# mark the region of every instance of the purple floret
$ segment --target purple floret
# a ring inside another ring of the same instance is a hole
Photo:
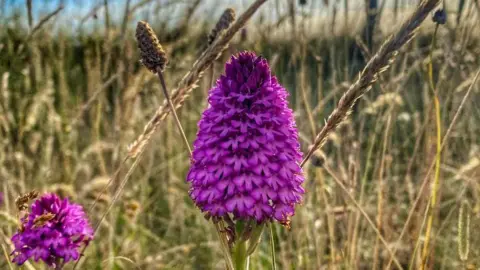
[[[64,263],[80,258],[79,249],[82,245],[87,245],[93,237],[93,231],[89,224],[83,209],[80,205],[72,203],[66,198],[62,200],[56,194],[46,194],[33,203],[29,214],[23,221],[24,228],[12,236],[12,239],[15,249],[12,253],[13,257],[12,261],[21,266],[27,260],[32,258],[36,261],[42,260],[48,265],[52,266],[60,260]],[[53,218],[45,222],[38,222],[39,217],[44,216],[50,214]]]
[[[292,110],[288,108],[287,92],[271,73],[267,61],[251,52],[243,52],[231,58],[225,67],[225,72],[210,91],[208,100],[209,104],[198,124],[199,129],[194,146],[192,164],[186,180],[191,183],[190,196],[200,209],[212,216],[220,217],[230,213],[237,219],[253,219],[259,222],[274,219],[282,223],[288,223],[289,217],[293,215],[295,205],[301,202],[304,190],[301,186],[305,178],[299,165],[302,157]]]

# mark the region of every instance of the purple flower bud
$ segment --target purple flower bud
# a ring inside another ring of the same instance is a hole
[[[32,258],[36,261],[43,260],[47,265],[52,266],[60,260],[64,263],[72,260],[76,260],[80,257],[79,248],[83,245],[87,245],[93,237],[93,231],[89,224],[82,207],[77,204],[71,203],[66,198],[62,200],[55,194],[46,194],[35,201],[32,205],[30,213],[22,221],[23,227],[11,238],[15,248],[12,253],[13,257],[12,261],[21,266],[27,260]]]
[[[225,72],[210,91],[208,100],[209,104],[198,124],[199,128],[194,146],[192,164],[186,180],[191,183],[190,196],[199,208],[213,217],[221,217],[229,213],[238,219],[253,219],[259,222],[273,219],[288,225],[289,217],[293,215],[295,205],[301,202],[304,190],[301,186],[304,180],[300,163],[302,156],[299,148],[298,135],[292,112],[288,107],[287,92],[277,81],[276,77],[271,74],[267,61],[251,52],[243,52],[231,58],[225,67]]]

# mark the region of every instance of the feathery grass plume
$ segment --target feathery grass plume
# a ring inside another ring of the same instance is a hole
[[[88,245],[89,241],[93,238],[93,231],[81,206],[74,203],[70,203],[68,199],[60,199],[56,194],[45,194],[33,203],[30,212],[27,217],[21,219],[22,229],[12,236],[12,241],[15,247],[12,253],[13,257],[12,261],[19,265],[24,264],[28,259],[32,258],[36,261],[42,260],[49,266],[55,266],[55,269],[60,269],[67,262],[78,259],[80,256],[78,249],[83,245]]]
[[[418,6],[414,12],[402,26],[396,34],[390,36],[382,45],[378,51],[369,61],[359,76],[356,82],[350,86],[348,90],[342,96],[333,112],[329,116],[324,126],[315,139],[313,146],[307,154],[301,164],[303,166],[312,155],[315,150],[321,147],[331,132],[348,116],[357,100],[370,90],[373,84],[377,79],[379,74],[387,70],[392,62],[394,61],[399,49],[413,38],[418,28],[432,10],[436,7],[440,0],[423,0]]]
[[[463,200],[460,207],[458,219],[458,233],[457,237],[458,245],[458,254],[461,261],[465,263],[468,259],[470,244],[470,211],[468,203],[466,200]],[[467,213],[465,218],[465,212]]]
[[[161,45],[156,35],[147,22],[139,21],[137,24],[136,33],[136,37],[138,45],[140,51],[141,59],[142,64],[153,73],[157,73],[158,70],[163,71],[168,61],[166,54]]]
[[[211,31],[209,35],[208,36],[208,46],[209,44],[210,46],[220,33],[227,29],[228,29],[235,19],[236,13],[235,15],[235,11],[231,8],[227,8],[223,13],[213,29]]]
[[[211,65],[213,61],[219,57],[221,53],[225,50],[233,36],[238,32],[266,0],[256,0],[238,19],[234,21],[230,28],[221,34],[202,54],[193,65],[189,72],[182,78],[172,93],[172,100],[176,110],[183,105],[184,101],[191,91],[197,87],[198,87],[197,82],[202,76],[204,71]],[[160,124],[171,111],[167,102],[164,102],[157,110],[145,127],[143,133],[139,135],[135,141],[129,145],[129,157],[136,157],[146,145],[157,128]]]

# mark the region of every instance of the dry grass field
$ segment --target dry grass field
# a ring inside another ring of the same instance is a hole
[[[187,140],[191,146],[198,131],[197,123],[207,106],[208,91],[224,71],[225,63],[238,52],[248,50],[267,58],[273,73],[289,93],[288,102],[294,113],[303,157],[308,159],[303,166],[305,192],[302,204],[296,206],[290,229],[276,222],[264,231],[259,245],[250,258],[251,269],[480,269],[480,78],[480,0],[249,0],[227,1],[203,0],[94,0],[88,1],[2,0],[0,9],[0,269],[48,269],[43,263],[30,260],[20,267],[12,263],[12,236],[19,228],[19,214],[14,199],[34,189],[41,194],[52,192],[82,205],[96,232],[75,269],[226,269],[222,246],[214,226],[194,204],[188,193],[190,186],[185,179],[192,160],[167,102],[159,78],[142,65],[135,35],[138,20],[149,22],[168,58],[163,77]],[[236,20],[228,30],[220,31],[209,46],[209,34],[222,13],[228,6],[235,10]],[[446,10],[446,24],[438,24],[443,18],[432,19],[438,9]],[[75,263],[70,262],[63,269],[73,269]],[[272,263],[272,248],[275,255],[274,267]]]

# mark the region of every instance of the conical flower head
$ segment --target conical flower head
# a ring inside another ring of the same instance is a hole
[[[64,263],[72,260],[76,260],[80,257],[79,249],[82,245],[86,245],[93,237],[93,231],[89,224],[82,207],[78,204],[70,203],[68,199],[60,199],[56,194],[46,194],[33,203],[29,215],[22,220],[22,227],[12,238],[15,249],[12,253],[14,262],[21,266],[28,258],[32,258],[36,261],[42,260],[48,265],[52,266],[60,260]]]
[[[191,183],[190,196],[198,207],[203,211],[214,217],[221,217],[229,213],[238,219],[253,219],[259,222],[274,219],[285,224],[294,213],[294,206],[301,202],[304,191],[302,185],[304,178],[299,164],[302,156],[299,149],[298,134],[292,112],[288,107],[287,99],[288,93],[271,74],[267,61],[251,52],[243,52],[231,58],[225,67],[225,72],[209,92],[209,105],[198,124],[199,129],[194,146],[192,164],[186,180]]]

